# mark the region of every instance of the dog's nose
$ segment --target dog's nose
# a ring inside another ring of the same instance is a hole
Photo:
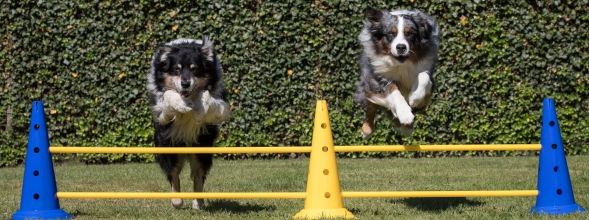
[[[407,50],[407,46],[404,44],[398,44],[396,47],[398,53],[400,54],[404,54]]]
[[[190,87],[190,81],[182,81],[181,84],[182,88],[185,88],[183,89],[188,88]]]

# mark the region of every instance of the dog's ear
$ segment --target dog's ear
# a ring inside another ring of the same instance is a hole
[[[203,43],[200,49],[201,51],[201,53],[205,59],[211,62],[214,60],[214,48],[212,43],[208,38],[207,36],[203,36]]]
[[[419,34],[421,42],[422,43],[427,43],[432,39],[436,41],[438,40],[439,32],[439,26],[435,18],[429,16],[416,10],[417,14],[413,17],[415,18],[419,28]]]
[[[159,62],[155,65],[157,69],[161,72],[168,72],[170,69],[170,60],[166,60],[168,59],[164,60]]]
[[[373,25],[379,23],[382,18],[383,14],[383,12],[370,6],[367,6],[365,10],[366,18],[369,22],[370,21]]]
[[[160,61],[167,60],[168,56],[168,54],[172,52],[172,48],[171,47],[164,44],[159,44],[161,45],[156,46],[156,53],[157,53],[161,54],[160,59]]]
[[[162,45],[158,45],[155,52],[160,54],[159,59],[160,60],[156,60],[156,64],[155,65],[158,70],[162,72],[166,72],[169,71],[170,67],[170,60],[168,59],[168,55],[172,52],[172,48],[168,46],[161,44]]]

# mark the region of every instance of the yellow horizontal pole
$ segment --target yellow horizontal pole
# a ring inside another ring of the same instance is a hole
[[[349,198],[397,198],[420,197],[509,197],[532,196],[538,196],[538,190],[507,190],[505,191],[408,191],[386,192],[381,191],[379,192],[376,191],[372,192],[342,192],[342,197]]]
[[[199,193],[169,193],[147,192],[56,192],[58,198],[82,198],[105,199],[155,199],[178,198],[198,198],[209,199],[213,198],[222,199],[296,199],[306,198],[306,192],[262,192],[240,193],[217,193],[213,192]]]
[[[307,153],[311,152],[311,147],[50,147],[49,150],[52,153],[123,153],[130,154],[134,153],[155,154],[197,154],[202,153],[202,154],[225,153]]]
[[[240,193],[216,193],[212,192],[206,193],[168,193],[146,192],[57,192],[57,198],[78,198],[101,199],[145,199],[190,198],[198,198],[209,199],[213,198],[220,199],[302,199],[306,198],[306,192],[262,192]],[[389,192],[385,191],[347,192],[342,192],[342,197],[347,198],[407,198],[411,197],[415,198],[434,197],[511,197],[534,196],[538,196],[538,190],[505,190],[501,191],[401,191]]]
[[[540,150],[541,146],[540,144],[474,144],[470,145],[406,145],[408,146],[400,145],[393,145],[371,146],[334,146],[334,150],[337,152],[373,152],[396,151],[484,151],[495,150],[499,151],[508,150]]]
[[[222,153],[307,153],[311,152],[312,147],[308,146],[297,147],[289,146],[287,147],[50,147],[49,150],[52,153],[128,153],[126,154],[137,153],[154,154],[158,153],[163,154],[196,154],[201,153],[205,154]],[[370,146],[334,146],[335,152],[374,152],[397,151],[485,151],[494,150],[498,151],[509,150],[540,150],[541,144],[474,144],[472,145],[394,145]]]

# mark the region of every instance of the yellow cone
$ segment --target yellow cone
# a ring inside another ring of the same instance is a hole
[[[306,197],[304,209],[297,213],[294,218],[316,219],[321,218],[356,218],[353,214],[343,207],[343,202],[341,189],[335,154],[332,134],[329,119],[326,100],[318,100],[317,102],[312,141],[312,146],[306,191],[307,197]]]

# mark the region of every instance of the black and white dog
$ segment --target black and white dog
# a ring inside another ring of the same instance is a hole
[[[155,147],[171,147],[212,146],[219,133],[218,124],[224,121],[230,117],[230,109],[226,99],[227,93],[222,80],[222,68],[214,50],[212,42],[205,36],[202,41],[182,38],[157,46],[151,64],[147,87],[149,91],[149,100],[152,107],[153,120],[155,129]],[[173,192],[180,192],[180,182],[179,175],[186,161],[189,161],[194,192],[202,192],[206,176],[212,165],[212,154],[157,154],[155,158],[166,175]],[[204,204],[204,199],[193,199],[192,208],[201,209]],[[183,199],[172,199],[172,205],[176,208],[181,208],[183,204]]]
[[[362,105],[365,111],[365,118],[361,131],[364,139],[369,139],[375,130],[374,118],[377,111],[381,107],[387,110],[389,116],[393,121],[396,127],[407,137],[411,136],[414,126],[414,111],[425,109],[431,102],[431,97],[434,86],[433,72],[438,58],[440,27],[435,19],[417,10],[410,11],[406,10],[388,11],[375,9],[369,6],[366,10],[366,19],[362,30],[358,38],[362,47],[362,51],[358,61],[361,72],[360,81],[353,97],[354,101]]]

